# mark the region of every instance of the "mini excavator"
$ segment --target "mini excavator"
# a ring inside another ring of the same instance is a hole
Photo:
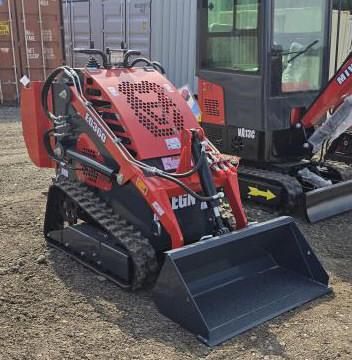
[[[352,157],[351,135],[352,117],[352,53],[329,82],[329,67],[332,2],[311,0],[288,1],[228,0],[198,0],[198,50],[197,73],[199,77],[199,101],[202,112],[202,125],[208,137],[221,152],[240,157],[241,163],[238,172],[242,197],[273,209],[288,213],[303,208],[310,222],[316,222],[352,209],[352,168],[349,164]],[[329,110],[330,116],[325,118]]]

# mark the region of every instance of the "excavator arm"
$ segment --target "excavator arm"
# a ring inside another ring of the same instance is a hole
[[[310,128],[317,124],[325,117],[327,112],[332,110],[334,112],[344,101],[349,95],[352,95],[352,51],[348,56],[343,64],[319,95],[304,115],[300,122],[304,128]]]

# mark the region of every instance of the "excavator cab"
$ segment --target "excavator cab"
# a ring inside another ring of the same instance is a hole
[[[318,150],[311,148],[310,140],[320,122],[324,121],[330,108],[338,109],[343,100],[344,91],[350,92],[347,81],[339,90],[342,77],[349,78],[350,57],[329,82],[330,41],[332,10],[332,1],[308,0],[271,0],[267,1],[251,0],[198,0],[198,44],[197,73],[199,77],[199,101],[202,114],[202,125],[208,137],[222,152],[239,157],[243,160],[238,172],[242,197],[268,207],[287,213],[304,208],[309,221],[315,222],[351,209],[352,171],[342,163],[325,161],[327,143]]]
[[[199,24],[198,67],[200,104],[203,111],[203,125],[209,136],[222,151],[241,156],[244,160],[269,162],[302,156],[304,139],[301,131],[291,131],[292,122],[297,113],[311,104],[328,80],[331,5],[331,1],[309,0],[272,0],[268,1],[250,0],[202,0],[198,2]]]

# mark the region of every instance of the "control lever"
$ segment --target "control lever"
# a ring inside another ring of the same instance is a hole
[[[103,61],[103,66],[106,70],[107,69],[111,68],[111,65],[106,54],[102,51],[97,49],[88,49],[80,48],[76,48],[72,50],[76,53],[80,53],[88,55],[97,55],[101,57]]]

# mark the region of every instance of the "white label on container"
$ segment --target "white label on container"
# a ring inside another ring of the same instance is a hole
[[[36,38],[35,33],[29,30],[26,30],[26,37],[27,41],[36,41]]]
[[[31,59],[39,59],[39,53],[36,53],[36,49],[34,48],[28,48],[28,58]]]

